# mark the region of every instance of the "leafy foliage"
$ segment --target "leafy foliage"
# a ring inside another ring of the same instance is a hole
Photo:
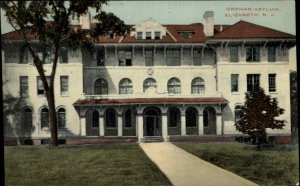
[[[51,128],[51,143],[53,146],[57,146],[57,132],[55,106],[54,82],[57,64],[60,54],[61,47],[66,46],[76,49],[76,48],[93,47],[93,36],[94,40],[98,35],[111,31],[121,34],[125,33],[127,28],[124,24],[124,22],[111,13],[108,14],[102,11],[102,6],[108,2],[105,0],[71,0],[67,1],[41,0],[35,1],[6,1],[0,2],[0,8],[4,10],[10,24],[24,39],[24,46],[27,47],[33,59],[34,64],[43,83],[44,88],[49,108]],[[78,19],[82,14],[86,14],[91,9],[96,9],[96,17],[100,22],[95,30],[96,31],[76,29],[71,26],[71,21],[76,18]],[[52,60],[52,69],[50,73],[50,81],[48,84],[46,77],[44,68],[45,60],[49,54],[51,50]],[[38,46],[30,41],[32,40],[38,40]],[[43,55],[38,55],[41,51]]]
[[[277,119],[277,117],[284,113],[284,109],[278,107],[278,102],[276,98],[272,98],[268,95],[265,94],[262,88],[259,87],[251,92],[247,92],[245,99],[246,99],[245,104],[241,107],[242,112],[242,116],[240,120],[235,124],[237,130],[243,133],[250,135],[254,139],[258,139],[258,145],[265,140],[266,136],[266,128],[275,129],[282,129],[285,125],[285,121]]]

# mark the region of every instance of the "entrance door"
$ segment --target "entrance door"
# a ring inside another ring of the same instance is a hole
[[[160,116],[160,112],[159,109],[155,108],[149,108],[145,110],[144,115],[144,136],[161,136]]]
[[[147,116],[146,119],[146,134],[144,135],[149,136],[160,136],[159,123],[159,118],[155,116]]]

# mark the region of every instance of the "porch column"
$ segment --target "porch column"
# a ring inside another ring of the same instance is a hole
[[[117,121],[118,129],[118,136],[122,136],[122,124],[123,126],[122,119],[122,115],[118,115],[118,123]]]
[[[217,135],[221,135],[222,133],[222,117],[221,113],[217,113],[216,120],[216,127]]]
[[[168,138],[168,133],[167,118],[167,113],[162,113],[162,136],[164,139],[164,141],[168,141],[167,136]]]
[[[203,124],[203,115],[198,115],[198,131],[199,135],[203,135],[204,134],[203,127],[204,127]]]
[[[182,114],[181,115],[181,135],[184,136],[186,135],[186,116]]]
[[[81,131],[80,135],[82,136],[86,136],[86,118],[85,117],[81,117],[80,119]]]
[[[137,130],[138,142],[142,142],[143,136],[143,115],[141,114],[137,114],[136,118],[137,122]]]
[[[100,136],[104,136],[104,116],[102,115],[100,115],[99,120],[99,134]]]

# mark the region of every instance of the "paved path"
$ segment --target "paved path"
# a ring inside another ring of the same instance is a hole
[[[250,186],[257,185],[239,176],[205,161],[179,148],[171,143],[167,142],[162,143],[140,143],[141,147],[147,155],[159,168],[162,172],[166,175],[173,185],[178,186]]]

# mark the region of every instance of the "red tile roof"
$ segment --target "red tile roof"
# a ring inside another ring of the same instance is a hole
[[[106,38],[100,35],[96,40],[97,42],[102,43],[157,43],[203,43],[207,40],[214,39],[236,39],[273,38],[290,38],[295,39],[295,36],[290,34],[279,31],[244,21],[240,21],[233,25],[215,25],[214,27],[215,35],[212,37],[205,37],[203,30],[203,25],[200,23],[195,23],[188,25],[164,25],[168,31],[166,36],[159,40],[137,40],[134,36],[130,36],[130,34],[125,35],[124,37],[120,36],[116,36],[112,39]],[[1,36],[3,40],[22,40],[22,37],[15,31],[4,34]],[[193,33],[191,38],[185,39],[178,33],[184,31],[188,31]],[[30,33],[28,36],[30,40],[36,39],[34,34]],[[81,29],[80,25],[72,25],[72,29]],[[95,23],[91,23],[91,29],[95,29],[96,25]]]
[[[215,97],[211,98],[141,98],[121,99],[80,99],[76,101],[73,105],[75,106],[90,105],[102,105],[121,104],[141,104],[145,103],[149,104],[149,103],[153,104],[158,103],[225,103],[229,102],[225,99],[221,97]]]
[[[250,39],[257,38],[295,38],[295,36],[290,34],[279,31],[265,27],[251,23],[243,21],[239,21],[233,25],[229,27],[228,27],[214,36],[213,39],[243,39],[252,38]]]

